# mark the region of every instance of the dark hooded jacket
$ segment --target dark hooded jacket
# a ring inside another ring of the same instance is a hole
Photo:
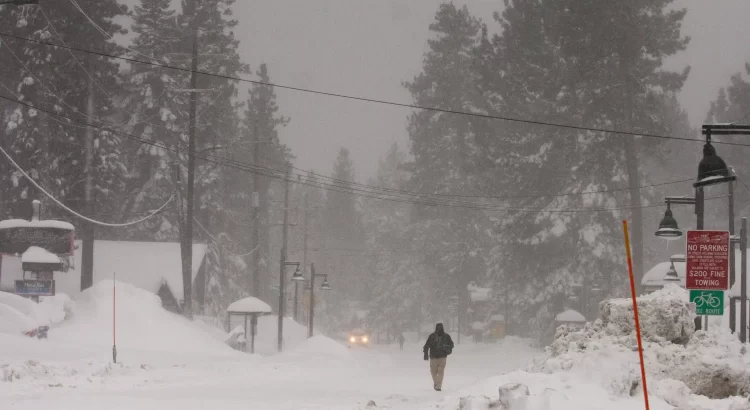
[[[451,354],[454,345],[450,335],[444,331],[443,324],[441,323],[437,323],[435,333],[430,334],[423,348],[425,357],[434,358],[444,358]]]

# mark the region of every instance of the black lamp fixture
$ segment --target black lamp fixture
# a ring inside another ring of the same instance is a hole
[[[323,290],[331,290],[331,287],[327,279],[327,277],[325,277],[323,282],[321,284],[320,289]]]
[[[668,203],[667,208],[664,216],[659,225],[659,229],[655,232],[655,236],[664,238],[670,240],[674,240],[680,238],[683,234],[682,230],[678,226],[677,222],[674,217],[669,205]]]
[[[304,281],[306,280],[300,271],[299,266],[297,266],[297,267],[291,278],[292,281]]]
[[[706,136],[706,143],[703,148],[703,157],[699,164],[698,175],[697,181],[693,184],[695,188],[719,184],[736,180],[736,176],[732,175],[727,165],[723,159],[717,155],[716,150],[711,143],[711,137],[708,133]]]
[[[670,267],[665,276],[663,280],[665,284],[670,283],[675,283],[679,284],[680,283],[680,279],[674,265],[674,261],[672,260],[670,264]]]

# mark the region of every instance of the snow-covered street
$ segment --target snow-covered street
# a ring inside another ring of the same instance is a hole
[[[304,358],[306,344],[286,354],[268,357],[255,357],[237,353],[223,357],[191,355],[150,360],[146,355],[131,357],[127,351],[121,352],[122,363],[117,365],[104,364],[109,351],[100,351],[101,360],[80,361],[72,365],[59,364],[59,368],[33,370],[34,365],[26,365],[27,372],[19,380],[0,384],[0,402],[3,408],[24,409],[54,408],[59,409],[205,409],[207,405],[225,408],[238,405],[243,408],[260,409],[363,409],[371,399],[380,408],[403,409],[421,408],[443,402],[446,397],[457,396],[460,390],[477,383],[488,377],[523,367],[538,352],[515,341],[503,345],[489,346],[459,344],[449,364],[443,393],[432,390],[428,366],[422,359],[421,345],[406,345],[403,352],[392,346],[348,350],[344,345],[338,346],[328,339],[316,338],[310,342],[317,353]],[[35,347],[44,348],[45,342],[32,341]]]

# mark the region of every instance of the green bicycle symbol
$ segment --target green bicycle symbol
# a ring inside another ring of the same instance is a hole
[[[705,304],[711,308],[717,308],[721,305],[721,301],[719,297],[713,295],[709,292],[704,292],[700,294],[700,296],[693,299],[693,300],[697,308],[701,308]]]

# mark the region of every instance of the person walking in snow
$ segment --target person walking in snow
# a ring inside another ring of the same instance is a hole
[[[436,328],[434,333],[430,334],[423,348],[424,358],[426,362],[429,358],[430,364],[430,369],[433,381],[435,391],[441,391],[444,375],[444,371],[446,366],[447,356],[451,354],[454,345],[450,335],[445,332],[442,323],[437,323]]]
[[[403,351],[404,343],[405,343],[405,339],[402,333],[400,333],[398,338],[398,342],[401,350]]]

